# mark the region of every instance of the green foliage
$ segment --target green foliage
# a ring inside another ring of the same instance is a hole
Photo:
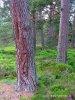
[[[73,65],[71,66],[75,67],[75,50],[73,49],[69,49],[68,54],[68,64]]]
[[[75,62],[74,58],[75,54],[74,55],[75,50],[73,49],[69,49],[68,54],[68,64],[56,63],[56,50],[54,49],[47,49],[47,48],[43,50],[40,49],[42,48],[37,48],[36,53],[36,61],[38,76],[38,84],[37,91],[36,91],[34,96],[30,99],[33,100],[54,100],[52,99],[57,100],[67,100],[65,99],[68,94],[73,93],[74,95],[75,91],[74,81],[75,79],[75,71],[74,62]],[[1,78],[0,83],[12,84],[15,84],[16,82],[15,78],[16,76],[16,67],[15,50],[15,46],[13,45],[14,46],[9,46],[0,48],[0,80]],[[21,100],[25,100],[25,98],[21,98]],[[63,97],[60,97],[60,95],[63,95]],[[72,63],[70,63],[71,61]],[[73,64],[73,67],[72,65]],[[56,97],[53,97],[54,96]]]
[[[4,84],[2,83],[9,84],[16,84],[16,79],[11,77],[9,78],[8,78],[0,80],[0,83]]]
[[[23,97],[21,97],[20,100],[27,100],[27,98]]]
[[[40,51],[40,49],[37,53],[36,51],[36,60],[43,60],[49,58],[56,58],[56,51],[52,49],[49,49],[45,50],[41,51],[43,50]]]
[[[40,10],[40,7],[44,7],[49,4],[51,0],[43,0],[45,1],[41,0],[31,0],[32,10],[33,12],[35,9]]]
[[[68,58],[68,64],[56,63],[55,62],[56,54],[56,50],[53,49],[49,50],[51,49],[47,49],[42,51],[40,50],[39,49],[36,53],[36,61],[38,73],[39,80],[37,93],[35,93],[34,98],[33,96],[31,100],[47,100],[45,99],[50,100],[66,100],[66,99],[68,95],[68,94],[72,93],[74,94],[75,89],[74,85],[75,75],[75,67],[71,66],[71,64],[69,65],[70,60]],[[73,59],[74,53],[75,51],[72,49],[71,48],[68,52],[68,56],[72,61],[74,63]],[[72,58],[70,57],[71,55],[72,57]]]
[[[63,85],[59,84],[55,85],[54,85],[49,89],[52,91],[64,90],[65,88]]]
[[[0,72],[1,70],[0,74],[0,78],[3,77],[8,77],[8,76],[12,77],[16,76],[16,64],[15,53],[15,49],[14,45],[11,49],[10,47],[9,45],[9,47],[1,48],[0,51]]]

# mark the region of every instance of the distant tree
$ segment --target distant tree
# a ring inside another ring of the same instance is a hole
[[[74,16],[73,27],[72,38],[72,46],[74,49],[75,45],[75,13]]]
[[[34,91],[36,89],[37,79],[36,70],[34,58],[34,49],[32,35],[32,31],[30,19],[29,8],[29,1],[27,0],[11,0],[11,4],[12,16],[13,25],[15,37],[16,48],[17,50],[17,91]]]
[[[49,35],[49,38],[52,36],[54,31],[53,30],[53,19],[54,7],[53,0],[50,2],[50,7],[49,20],[49,33],[48,31]]]
[[[39,16],[40,28],[40,33],[41,39],[42,49],[44,49],[45,45],[44,37],[43,24],[43,18],[42,14],[42,10],[41,6],[39,12]]]
[[[36,20],[35,15],[36,10],[39,14],[39,21],[38,19],[40,32],[41,42],[42,48],[44,48],[45,44],[44,36],[43,25],[43,19],[42,12],[44,8],[45,7],[49,4],[50,0],[31,0],[32,8],[32,16],[33,20],[32,18],[33,26],[33,31],[34,37],[33,35],[34,39],[34,48],[36,45],[36,28],[35,30],[36,26],[37,21],[35,24],[35,18]]]
[[[11,18],[10,14],[10,10],[9,3],[10,5],[10,0],[2,0],[3,4],[4,5],[0,7],[0,16],[2,19],[3,20],[10,20]]]
[[[36,50],[36,5],[34,1],[35,0],[32,0],[31,3],[31,9],[32,21],[32,26],[33,34],[34,46],[34,50]]]
[[[67,63],[66,62],[67,58],[67,54],[68,42],[68,37],[69,29],[68,31],[69,23],[69,8],[70,0],[61,0],[61,11],[60,22],[59,33],[58,46],[57,50],[58,48],[57,53],[58,53],[57,56],[57,62]]]

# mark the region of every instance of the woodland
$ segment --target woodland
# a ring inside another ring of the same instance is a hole
[[[0,100],[75,100],[75,0],[0,0]]]

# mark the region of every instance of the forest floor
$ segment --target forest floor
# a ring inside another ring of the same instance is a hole
[[[33,93],[17,92],[15,91],[15,85],[8,85],[8,84],[0,84],[0,100],[23,100],[23,98],[26,98],[26,100],[30,100],[31,96],[33,96]],[[24,100],[25,100],[25,99]]]
[[[36,54],[35,59],[37,68],[38,80],[38,87],[37,91],[33,94],[34,93],[24,93],[26,92],[19,93],[21,92],[17,93],[15,90],[16,78],[16,59],[15,54],[16,56],[15,47],[16,46],[12,45],[10,46],[6,46],[0,47],[0,100],[69,100],[66,98],[71,94],[75,96],[75,49],[69,48],[68,51],[68,55],[67,64],[57,63],[56,64],[56,60],[57,54],[56,49],[49,49],[47,48],[43,50],[40,49],[42,48],[37,48],[36,50]],[[75,98],[73,99],[74,100],[75,100]],[[31,99],[30,98],[31,96]],[[28,99],[25,99],[26,98]]]

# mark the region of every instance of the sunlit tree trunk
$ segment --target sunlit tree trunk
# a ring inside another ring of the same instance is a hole
[[[58,46],[58,51],[57,58],[57,62],[61,62],[66,63],[67,58],[67,54],[68,42],[68,33],[69,19],[69,4],[70,0],[61,0],[61,10],[60,23],[59,33]]]
[[[34,52],[33,48],[34,49],[32,36],[32,32],[30,18],[29,9],[29,5],[28,0],[11,0],[11,4],[12,18],[14,31],[15,37],[16,49],[17,49],[16,53],[17,52],[16,56],[17,58],[17,88],[16,86],[17,90],[18,91],[34,91],[36,88],[37,80],[36,69],[34,59]]]

